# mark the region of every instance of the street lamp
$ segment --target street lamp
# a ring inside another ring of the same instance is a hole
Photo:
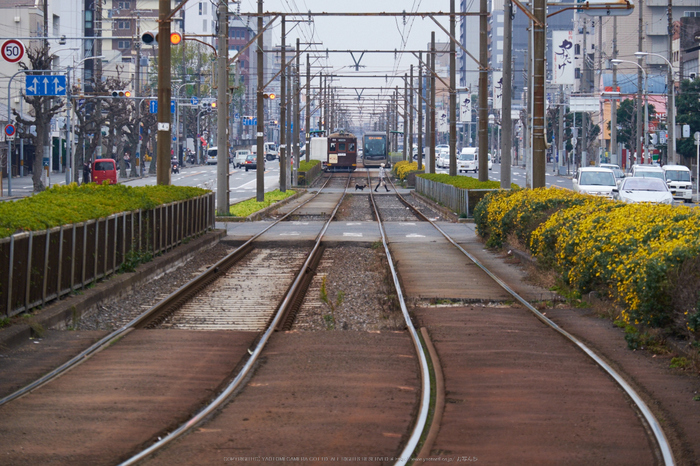
[[[637,63],[632,61],[617,59],[612,59],[611,62],[614,66],[620,63],[628,63],[632,64],[636,66],[642,71],[644,79],[644,113],[645,111],[644,120],[643,143],[644,151],[647,157],[649,161],[648,135],[648,104],[647,81],[647,74],[643,67]]]
[[[677,163],[676,157],[675,136],[675,96],[673,78],[673,67],[670,61],[662,55],[657,53],[643,52],[639,51],[634,53],[636,57],[644,57],[650,55],[656,56],[661,58],[665,61],[669,68],[668,81],[668,112],[670,112],[670,116],[668,120],[668,137],[670,143],[667,141],[669,163]]]

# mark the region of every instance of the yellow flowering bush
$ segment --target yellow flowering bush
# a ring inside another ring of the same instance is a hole
[[[398,179],[404,180],[409,172],[418,170],[417,162],[400,161],[400,162],[395,163],[392,169]]]
[[[700,330],[694,320],[699,317],[698,291],[700,287],[700,212],[684,206],[641,204],[626,204],[555,189],[539,189],[490,193],[477,208],[477,229],[490,246],[500,246],[509,234],[516,233],[542,266],[556,270],[561,274],[563,281],[579,292],[599,291],[620,304],[623,309],[622,317],[625,322],[659,327],[675,323],[692,332]]]
[[[524,244],[530,244],[529,236],[539,223],[558,209],[585,202],[587,197],[565,190],[554,188],[540,188],[533,190],[522,190],[500,191],[489,193],[475,208],[474,215],[478,233],[487,240],[487,245],[493,247],[501,247],[507,236],[511,233],[515,233]]]

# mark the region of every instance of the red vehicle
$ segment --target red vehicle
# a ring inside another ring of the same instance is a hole
[[[117,184],[117,176],[116,161],[113,159],[98,159],[93,162],[92,169],[92,182],[99,184],[102,184],[105,180],[110,184]]]

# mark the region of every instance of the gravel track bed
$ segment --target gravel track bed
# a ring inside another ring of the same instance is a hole
[[[336,220],[341,221],[374,221],[375,219],[370,205],[369,196],[367,195],[361,195],[347,194],[336,215]]]
[[[114,301],[100,304],[90,312],[83,315],[77,326],[76,330],[106,330],[110,331],[120,328],[198,275],[207,268],[220,260],[236,248],[220,244],[216,245],[198,252],[189,260],[175,269],[170,270],[132,290],[128,295],[120,297]]]
[[[316,331],[346,330],[363,331],[398,330],[406,327],[395,297],[395,292],[388,273],[386,259],[383,250],[357,246],[342,246],[326,249],[293,326],[293,330]],[[342,302],[332,313],[331,306],[321,300],[321,286],[324,276],[326,280],[326,290],[329,301],[336,305],[339,292],[343,294]],[[334,315],[335,326],[329,316]]]
[[[386,196],[375,196],[375,203],[384,222],[412,222],[419,221],[419,218],[396,196],[388,195]]]

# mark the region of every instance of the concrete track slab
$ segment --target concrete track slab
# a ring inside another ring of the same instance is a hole
[[[4,348],[0,346],[0,398],[8,395],[25,386],[69,360],[109,333],[105,331],[69,331],[47,330],[41,338],[28,339],[18,346]]]
[[[462,460],[487,464],[550,464],[606,464],[625,465],[658,464],[644,427],[623,393],[607,374],[594,364],[590,358],[522,308],[496,308],[476,306],[417,309],[415,313],[421,325],[427,327],[437,351],[444,375],[446,401],[439,433],[432,447],[431,456],[435,462],[467,458]]]
[[[420,396],[420,379],[413,346],[406,332],[381,332],[328,331],[276,333],[263,354],[264,359],[247,385],[217,416],[145,463],[159,465],[186,464],[259,464],[279,465],[294,464],[331,464],[336,463],[373,465],[393,463],[412,428],[413,416]]]
[[[418,245],[414,242],[394,242],[393,237],[390,247],[394,261],[397,265],[398,271],[405,294],[410,298],[425,299],[447,299],[473,301],[505,301],[513,299],[485,273],[470,260],[444,239],[435,239],[433,244],[426,248],[424,244]]]
[[[106,349],[51,383],[22,398],[0,407],[0,463],[18,465],[55,464],[113,465],[130,453],[188,419],[198,408],[203,400],[212,398],[224,380],[230,377],[257,333],[224,331],[139,330],[124,337],[118,344]]]

